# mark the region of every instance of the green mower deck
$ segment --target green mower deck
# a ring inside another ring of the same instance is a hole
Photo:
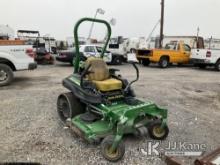
[[[116,134],[126,134],[135,132],[139,127],[140,126],[144,125],[148,125],[152,118],[158,118],[162,119],[162,123],[164,124],[166,123],[167,115],[167,110],[158,108],[156,105],[151,102],[145,102],[139,101],[139,104],[133,106],[125,104],[127,103],[121,102],[116,102],[111,105],[106,105],[102,104],[97,106],[96,109],[99,109],[99,112],[102,112],[104,117],[102,120],[99,120],[91,123],[81,120],[79,115],[73,118],[71,121],[73,125],[74,126],[78,128],[80,132],[82,132],[84,137],[87,141],[92,142],[97,140],[97,138],[103,138],[107,135]],[[119,127],[123,127],[124,128],[120,128],[121,132],[117,132],[116,126],[118,121],[120,121]],[[139,117],[140,121],[136,121]]]

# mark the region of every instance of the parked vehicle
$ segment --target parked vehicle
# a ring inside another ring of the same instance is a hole
[[[194,64],[194,65],[199,67],[202,68],[206,68],[208,66],[214,66],[217,71],[220,71],[220,49],[192,49],[191,52],[192,53],[191,56],[191,60]]]
[[[100,57],[102,51],[102,47],[101,47],[94,45],[81,45],[80,47],[80,51],[82,55],[81,57],[84,61],[87,57],[91,56]],[[70,49],[68,50],[64,50],[59,52],[57,57],[56,58],[57,61],[69,63],[71,63],[72,65],[73,59],[75,56],[75,49]],[[114,59],[116,59],[117,55],[115,55],[108,51],[106,51],[104,55],[104,60],[105,62],[110,64],[111,63],[115,63]],[[121,63],[116,63],[119,64]]]
[[[108,50],[115,54],[117,54],[121,56],[121,59],[119,60],[124,60],[124,62],[127,58],[127,53],[137,51],[135,50],[145,48],[147,47],[147,43],[145,38],[144,37],[136,38],[124,38],[121,36],[117,36],[119,37],[115,37],[111,38],[109,43]]]
[[[28,41],[31,44],[29,45],[33,45],[37,48],[40,47],[44,47],[47,51],[47,52],[51,53],[56,54],[57,49],[56,42],[55,38],[48,36],[50,35],[40,36],[40,32],[39,31],[25,30],[18,30],[17,33],[18,38],[24,40]]]
[[[145,66],[147,66],[151,63],[159,63],[159,65],[161,68],[165,68],[169,66],[172,63],[176,63],[180,65],[189,63],[191,49],[189,45],[183,43],[183,41],[179,41],[181,42],[173,42],[166,44],[165,48],[163,49],[150,49],[152,50],[146,49],[141,49],[136,52],[138,60]]]
[[[110,39],[108,47],[108,49],[111,53],[116,54],[120,56],[121,56],[121,60],[124,60],[122,59],[126,58],[127,51],[126,48],[125,41],[126,39],[121,36],[117,36],[119,37],[114,37]]]
[[[49,37],[41,37],[39,31],[23,30],[18,30],[17,33],[18,38],[27,41],[25,42],[29,44],[34,46],[33,47],[36,53],[35,60],[38,64],[53,64],[54,62],[54,57],[50,54],[52,53],[56,53],[57,49],[56,47],[55,40],[54,38],[47,36]]]
[[[46,47],[38,47],[36,50],[36,54],[35,58],[34,58],[37,63],[40,64],[54,64],[54,58],[51,54],[51,53],[47,51],[48,50],[44,48]]]
[[[6,40],[4,44],[4,42],[5,41],[1,40],[0,49],[0,86],[4,86],[10,84],[12,81],[14,76],[13,72],[17,71],[26,70],[32,70],[37,68],[37,64],[34,61],[34,54],[33,49],[31,45],[20,45],[22,44],[15,45],[13,44],[17,41],[12,40],[10,43],[10,40]]]

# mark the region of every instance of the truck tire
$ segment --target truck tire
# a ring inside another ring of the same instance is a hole
[[[169,65],[169,58],[164,56],[160,58],[159,65],[161,68],[167,68]]]
[[[119,56],[115,56],[114,58],[113,56],[112,64],[115,65],[121,65],[122,63],[122,58]]]
[[[220,59],[216,62],[215,67],[215,69],[218,71],[220,71]]]
[[[136,49],[132,48],[130,49],[130,53],[136,53]]]
[[[145,66],[149,66],[150,62],[150,60],[149,59],[146,59],[142,60],[142,65]]]
[[[198,64],[198,67],[202,69],[205,69],[206,67],[206,65],[204,64]]]
[[[12,70],[8,65],[4,64],[0,64],[0,86],[5,86],[11,83],[14,77],[13,71]]]

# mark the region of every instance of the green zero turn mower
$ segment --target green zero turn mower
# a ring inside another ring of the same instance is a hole
[[[167,124],[167,110],[160,108],[150,101],[144,102],[136,98],[134,92],[130,85],[139,79],[139,71],[135,62],[130,61],[136,71],[137,75],[136,79],[130,82],[119,75],[115,73],[119,71],[118,69],[109,69],[102,58],[108,44],[111,34],[111,27],[106,21],[98,19],[86,18],[81,18],[76,24],[74,30],[74,35],[76,52],[76,56],[73,74],[63,80],[63,86],[71,92],[61,94],[58,98],[57,103],[57,108],[59,116],[63,122],[69,126],[73,130],[74,134],[92,143],[97,143],[101,142],[101,152],[104,158],[110,161],[117,161],[122,158],[125,152],[125,146],[123,142],[123,137],[127,134],[141,135],[144,136],[148,133],[150,137],[157,140],[161,140],[166,138],[169,132]],[[101,54],[101,58],[90,57],[84,61],[84,65],[80,65],[80,57],[78,35],[78,28],[81,23],[87,21],[101,23],[107,26],[108,34],[107,39]]]

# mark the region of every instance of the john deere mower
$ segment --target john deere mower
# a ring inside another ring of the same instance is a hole
[[[74,33],[76,56],[73,74],[63,80],[63,86],[71,92],[61,94],[58,98],[57,103],[57,110],[60,118],[74,133],[78,137],[80,137],[91,143],[95,143],[96,144],[101,143],[101,152],[104,158],[110,161],[117,161],[122,158],[125,152],[125,146],[123,142],[123,137],[127,134],[140,135],[146,137],[148,133],[150,137],[157,140],[162,140],[166,138],[169,132],[167,124],[167,110],[161,108],[149,101],[145,102],[136,98],[134,91],[130,86],[139,79],[139,71],[136,65],[136,60],[128,60],[136,71],[137,76],[136,79],[130,82],[116,73],[120,70],[112,68],[108,68],[102,58],[108,44],[111,34],[111,28],[108,22],[99,19],[85,18],[81,18],[76,24],[74,28]],[[86,21],[101,23],[107,26],[108,33],[106,42],[102,49],[101,58],[91,57],[84,61],[80,61],[79,43],[78,36],[78,28],[81,23]]]

